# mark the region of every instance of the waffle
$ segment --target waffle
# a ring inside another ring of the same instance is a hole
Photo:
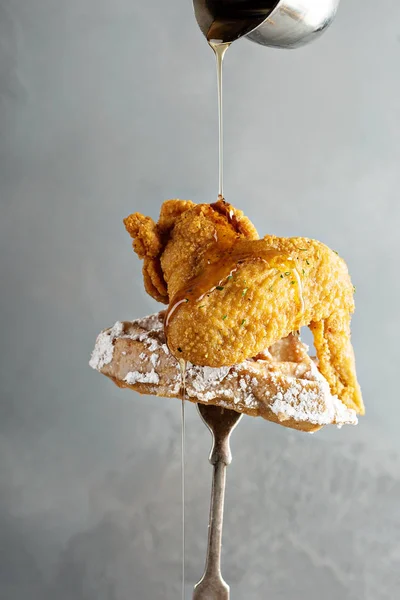
[[[186,363],[186,398],[192,402],[216,405],[252,416],[258,416],[290,428],[309,432],[313,432],[328,424],[358,424],[355,411],[346,407],[337,397],[331,395],[328,384],[320,373],[314,360],[308,356],[308,347],[295,335],[291,334],[255,358],[235,365],[217,368],[197,366]],[[112,327],[99,334],[89,365],[111,379],[121,388],[129,388],[141,394],[173,398],[181,398],[181,366],[170,352],[166,344],[163,327],[164,312],[130,322],[118,322]]]

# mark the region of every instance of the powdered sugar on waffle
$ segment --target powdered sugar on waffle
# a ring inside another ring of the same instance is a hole
[[[317,366],[312,362],[310,369],[312,378],[320,383],[319,391],[308,389],[300,380],[295,379],[292,385],[289,389],[278,391],[270,406],[270,408],[280,421],[284,421],[289,418],[293,418],[297,421],[306,421],[318,425],[337,424],[340,426],[344,424],[349,424],[356,425],[358,421],[355,411],[346,407],[337,397],[331,394],[328,383],[318,370]]]
[[[101,332],[97,338],[95,346],[89,364],[94,369],[100,371],[106,365],[111,363],[114,351],[114,343],[116,339],[121,338],[136,340],[144,343],[149,351],[153,353],[150,358],[151,363],[155,367],[158,361],[158,356],[161,348],[165,354],[170,354],[165,342],[162,319],[158,313],[133,322],[133,325],[139,330],[133,334],[126,334],[123,322],[117,321],[111,329]],[[147,353],[141,353],[140,357],[143,361],[147,359]]]
[[[339,424],[357,424],[356,412],[347,408],[336,396],[332,396],[328,384],[313,361],[305,360],[298,363],[285,363],[285,345],[290,341],[282,340],[282,348],[274,348],[275,352],[265,355],[265,360],[249,360],[234,366],[217,368],[197,366],[187,363],[186,378],[186,392],[189,398],[205,403],[217,401],[218,405],[232,407],[232,403],[237,406],[237,410],[244,410],[244,406],[257,410],[262,402],[283,422],[289,419],[311,423],[316,425]],[[110,330],[101,333],[97,339],[90,363],[93,368],[99,370],[112,361],[115,339],[126,338],[141,342],[144,348],[139,357],[141,362],[125,375],[124,380],[128,385],[147,384],[150,393],[165,395],[178,395],[181,384],[181,377],[178,363],[170,353],[165,341],[162,314],[157,314],[125,324],[118,321]],[[176,368],[175,375],[167,377],[160,366],[163,361]],[[282,374],[280,370],[284,364],[292,364],[291,376]],[[267,371],[270,385],[263,389],[262,378]],[[273,365],[278,365],[278,371],[275,372]],[[165,355],[161,362],[159,358]]]
[[[100,333],[97,338],[95,347],[92,353],[89,365],[94,369],[99,371],[107,364],[111,363],[114,351],[114,341],[119,337],[120,337],[123,331],[123,324],[119,321],[109,330],[107,330]]]
[[[159,375],[153,370],[145,373],[137,372],[138,371],[128,373],[124,380],[128,384],[132,385],[136,383],[155,384],[159,384]]]

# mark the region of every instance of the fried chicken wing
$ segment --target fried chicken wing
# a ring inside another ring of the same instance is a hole
[[[280,238],[269,235],[260,240],[255,228],[242,212],[223,201],[212,204],[196,204],[174,200],[164,203],[158,224],[139,214],[132,215],[125,220],[126,227],[133,239],[134,249],[144,261],[144,274],[146,289],[155,298],[169,304],[165,323],[168,345],[174,355],[197,365],[216,367],[234,365],[252,357],[308,324],[313,333],[321,373],[327,379],[332,393],[337,396],[349,407],[362,414],[364,409],[355,369],[354,355],[350,339],[350,315],[354,311],[353,288],[345,262],[321,242],[304,238]]]

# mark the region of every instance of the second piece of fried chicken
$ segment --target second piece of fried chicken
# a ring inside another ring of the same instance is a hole
[[[126,228],[134,239],[133,245],[139,256],[144,259],[144,275],[146,290],[158,300],[169,304],[166,320],[166,332],[169,347],[174,355],[195,364],[215,367],[233,365],[258,354],[267,347],[308,324],[313,332],[320,370],[327,380],[333,393],[349,407],[362,414],[364,409],[355,370],[355,361],[350,339],[350,316],[354,309],[353,289],[346,265],[342,259],[322,243],[304,238],[281,238],[269,236],[259,239],[255,228],[242,212],[223,201],[210,205],[173,200],[164,203],[158,223],[137,213],[125,219]]]

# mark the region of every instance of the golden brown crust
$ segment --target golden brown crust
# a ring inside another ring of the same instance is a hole
[[[168,304],[169,301],[167,287],[162,273],[162,269],[158,258],[152,259],[146,257],[144,260],[142,272],[143,272],[144,284],[147,293],[156,300],[164,304]]]
[[[257,239],[259,238],[257,230],[250,220],[244,215],[243,211],[235,208],[224,200],[218,199],[217,203],[211,204],[214,211],[225,217],[227,224],[233,227],[242,237],[249,239]]]
[[[144,285],[148,294],[161,303],[168,304],[169,300],[167,284],[166,284],[161,266],[160,259],[175,223],[178,218],[186,211],[196,205],[190,201],[170,200],[163,203],[158,223],[155,223],[151,218],[138,213],[133,213],[124,219],[124,224],[127,231],[133,239],[132,245],[139,258],[144,259],[143,270]]]
[[[155,258],[161,253],[163,245],[156,223],[149,217],[144,216],[139,213],[135,213],[125,218],[124,223],[127,231],[133,239],[133,243],[132,244],[135,251],[141,259],[146,258]]]
[[[160,211],[160,215],[158,223],[158,229],[161,235],[168,235],[175,225],[176,222],[182,214],[196,206],[192,201],[187,200],[171,199],[173,200],[168,200],[163,203]]]

